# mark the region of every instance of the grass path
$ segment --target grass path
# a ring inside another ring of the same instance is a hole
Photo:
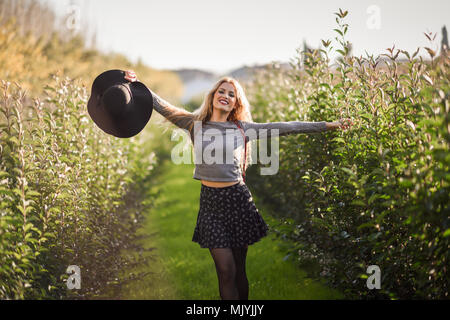
[[[120,299],[142,299],[173,300],[196,299],[203,300],[220,299],[218,288],[218,283],[214,263],[208,250],[191,241],[199,207],[200,181],[192,179],[194,165],[176,165],[169,161],[159,165],[164,166],[164,172],[155,183],[161,191],[154,208],[148,213],[147,221],[140,232],[153,235],[146,240],[145,246],[155,248],[150,254],[156,257],[149,266],[153,274],[140,281],[135,281],[122,288]],[[306,277],[306,273],[300,269],[291,261],[283,261],[284,255],[273,235],[271,234],[249,247],[247,261],[247,274],[249,282],[249,299],[299,300],[304,299],[340,299],[342,295],[320,283]],[[269,226],[275,221],[260,207],[257,197],[253,194],[256,205]]]

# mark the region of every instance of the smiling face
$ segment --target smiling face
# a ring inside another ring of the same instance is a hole
[[[213,107],[215,108],[222,109],[220,110],[231,112],[233,109],[235,105],[236,99],[236,92],[234,87],[231,83],[225,82],[223,82],[216,91],[214,95],[213,103]]]

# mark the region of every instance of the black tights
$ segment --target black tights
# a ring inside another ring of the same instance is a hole
[[[215,264],[218,278],[220,295],[223,300],[248,300],[248,281],[246,275],[245,267],[247,251],[248,247],[237,247],[235,248],[209,248],[210,252]]]

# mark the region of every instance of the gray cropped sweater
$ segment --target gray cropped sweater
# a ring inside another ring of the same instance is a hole
[[[193,121],[192,119],[185,118],[174,121],[175,125],[183,129],[187,130],[194,147],[194,163],[196,164],[193,175],[193,179],[213,181],[237,181],[242,180],[242,169],[244,153],[244,147],[242,131],[231,121],[224,122],[206,121],[208,122],[195,121],[191,131],[188,130],[189,126]],[[316,122],[304,122],[300,121],[257,123],[237,120],[240,126],[244,132],[246,141],[275,136],[280,136],[297,133],[313,133],[327,131],[326,121]],[[171,112],[166,106],[170,104],[152,91],[153,99],[153,108],[166,118]]]

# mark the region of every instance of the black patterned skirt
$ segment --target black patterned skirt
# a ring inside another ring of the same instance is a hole
[[[201,248],[220,248],[245,247],[258,241],[267,235],[269,228],[261,216],[256,207],[251,193],[246,184],[242,182],[226,187],[211,187],[201,184],[200,205],[196,225],[193,236],[192,241],[199,243]]]

